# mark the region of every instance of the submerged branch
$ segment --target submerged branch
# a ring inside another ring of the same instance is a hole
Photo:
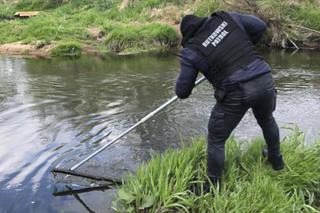
[[[92,175],[85,173],[76,171],[72,171],[67,169],[53,168],[51,171],[53,174],[58,173],[69,175],[81,177],[94,180],[101,181],[106,181],[111,183],[108,185],[121,185],[122,183],[122,181],[120,180],[116,180],[109,177],[104,177]]]
[[[86,193],[94,191],[102,191],[106,190],[111,189],[109,185],[103,185],[91,187],[89,187],[78,189],[74,189],[70,186],[66,185],[65,188],[67,189],[60,190],[53,193],[53,196],[58,196],[56,197],[63,196],[72,195]]]

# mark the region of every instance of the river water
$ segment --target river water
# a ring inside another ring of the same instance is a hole
[[[139,56],[97,58],[85,57],[75,60],[49,59],[45,60],[23,59],[0,56],[0,212],[110,212],[110,205],[114,191],[95,191],[82,194],[56,197],[52,195],[56,187],[50,169],[67,159],[69,163],[79,159],[116,136],[174,95],[174,83],[178,74],[179,60],[171,55],[141,55]],[[138,164],[148,159],[154,153],[162,152],[170,147],[178,147],[182,140],[205,134],[209,115],[215,102],[211,86],[206,82],[195,89],[189,99],[176,102],[123,139],[118,144],[103,152],[83,167],[109,175],[120,174],[135,170]],[[307,135],[306,140],[311,143],[320,132],[320,54],[313,52],[265,52],[264,56],[272,66],[278,92],[278,101],[275,116],[281,129],[281,136],[283,137],[297,124]],[[250,110],[235,131],[235,136],[245,140],[261,136],[261,132],[254,119]],[[104,139],[105,135],[112,130],[112,134]]]

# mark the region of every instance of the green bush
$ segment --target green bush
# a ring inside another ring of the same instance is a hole
[[[80,44],[78,42],[71,41],[67,42],[59,43],[56,47],[51,50],[51,56],[60,56],[75,57],[79,57],[81,54],[82,49]]]
[[[316,30],[320,30],[320,8],[318,7],[311,6],[308,6],[304,7],[299,7],[292,11],[291,16],[295,21],[299,23],[299,22],[303,25],[311,28]]]
[[[106,43],[110,50],[116,52],[120,52],[128,48],[139,47],[144,49],[150,47],[164,47],[173,46],[177,45],[178,38],[177,33],[171,26],[162,24],[150,24],[146,25],[118,25],[111,30],[106,28],[106,31],[110,31],[106,39]]]

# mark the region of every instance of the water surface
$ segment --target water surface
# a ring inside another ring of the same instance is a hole
[[[99,191],[79,194],[82,204],[75,196],[53,197],[55,185],[49,171],[60,162],[72,164],[76,160],[80,159],[107,141],[113,138],[174,95],[174,83],[178,74],[179,60],[171,55],[143,55],[126,57],[110,57],[103,59],[83,57],[77,60],[52,59],[48,60],[18,59],[0,55],[0,212],[86,212],[90,209],[96,212],[110,211],[110,204],[113,193]],[[118,144],[103,152],[87,164],[81,169],[87,169],[111,176],[117,176],[130,170],[134,171],[138,164],[148,159],[154,153],[162,152],[170,147],[178,147],[182,138],[194,137],[205,134],[211,109],[215,103],[211,86],[206,82],[195,89],[189,99],[177,102],[169,107],[126,137]],[[294,54],[283,52],[265,52],[264,56],[274,69],[274,74],[278,91],[278,101],[275,116],[281,128],[281,136],[288,134],[287,127],[297,124],[307,135],[307,139],[310,143],[320,132],[320,53],[308,52]],[[249,139],[262,135],[250,110],[234,132],[238,138]],[[110,130],[114,131],[108,138],[103,139]]]

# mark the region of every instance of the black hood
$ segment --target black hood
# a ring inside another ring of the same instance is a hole
[[[201,26],[207,19],[207,17],[200,17],[192,15],[188,15],[184,16],[181,22],[180,29],[182,36],[183,36],[181,44],[182,44],[183,48],[184,46],[190,37],[191,38],[194,34]]]

